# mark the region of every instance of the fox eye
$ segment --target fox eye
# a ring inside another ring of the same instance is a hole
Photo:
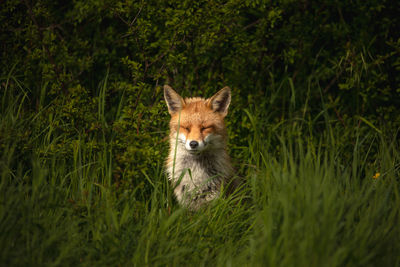
[[[180,127],[189,132],[190,130],[190,128],[186,126],[182,126]]]
[[[208,130],[206,129],[210,129],[214,126],[203,126],[202,128],[201,126],[201,131]]]

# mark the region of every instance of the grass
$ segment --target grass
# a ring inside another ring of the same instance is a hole
[[[17,138],[6,137],[11,133],[24,133],[28,125],[35,124],[36,115],[21,115],[21,108],[27,100],[25,92],[17,96],[2,102],[1,132],[3,138],[1,142],[0,223],[0,263],[6,266],[80,265],[93,266],[117,266],[122,265],[145,266],[315,266],[400,266],[400,208],[399,179],[400,157],[396,138],[389,140],[372,129],[363,137],[359,135],[354,144],[349,144],[352,150],[349,158],[341,143],[342,132],[337,133],[329,127],[324,137],[306,139],[292,136],[293,127],[276,126],[274,134],[279,142],[279,149],[271,149],[271,138],[265,139],[257,123],[259,118],[250,111],[246,111],[253,126],[254,134],[249,140],[249,145],[242,150],[247,160],[237,165],[243,172],[244,185],[233,195],[216,201],[199,212],[192,213],[179,207],[171,198],[172,191],[159,162],[158,167],[143,173],[151,190],[144,203],[137,201],[137,189],[118,192],[112,182],[113,151],[105,137],[100,150],[89,149],[84,140],[76,139],[69,160],[62,154],[53,154],[50,158],[33,154],[24,158]],[[65,138],[55,134],[50,125],[43,132],[31,132],[33,145],[43,150],[50,149],[52,138]],[[104,116],[104,106],[99,105],[99,116]]]

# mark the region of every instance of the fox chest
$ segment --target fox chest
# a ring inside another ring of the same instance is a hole
[[[219,178],[219,172],[218,172],[215,160],[211,157],[196,158],[192,157],[181,157],[176,159],[176,160],[169,169],[170,178],[172,182],[177,183],[180,179],[180,184],[183,184],[187,186],[191,187],[191,185],[196,186],[201,186],[214,180]]]
[[[174,192],[179,202],[194,209],[202,204],[215,198],[219,195],[219,191],[223,177],[220,172],[217,171],[217,166],[212,158],[203,158],[197,159],[181,157],[176,159],[175,164],[169,167],[168,171],[169,173],[169,177],[175,187]]]

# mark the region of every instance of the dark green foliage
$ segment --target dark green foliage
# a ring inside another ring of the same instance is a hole
[[[397,109],[400,104],[399,89],[399,35],[394,25],[399,25],[397,12],[399,5],[393,2],[369,1],[346,3],[328,1],[312,2],[284,1],[273,3],[266,1],[127,1],[98,1],[62,3],[47,1],[7,1],[1,9],[2,77],[10,82],[7,90],[16,92],[23,89],[29,99],[24,106],[25,112],[37,112],[45,108],[40,120],[42,130],[53,122],[55,133],[67,133],[71,136],[78,134],[84,140],[101,132],[113,137],[110,145],[117,149],[116,171],[125,181],[140,176],[157,159],[161,159],[168,116],[164,105],[159,102],[162,98],[161,85],[169,83],[185,95],[210,95],[226,84],[234,89],[234,100],[231,110],[230,121],[233,143],[239,146],[246,145],[246,116],[242,111],[243,107],[251,107],[267,119],[265,125],[271,122],[307,119],[317,122],[323,103],[331,118],[349,129],[361,121],[356,114],[377,127],[384,124],[396,129],[400,120]],[[69,142],[58,140],[53,147],[68,152]],[[273,100],[280,104],[272,108],[266,107]],[[319,133],[320,127],[312,127]],[[264,135],[270,130],[262,129]]]
[[[325,260],[332,260],[332,265],[395,265],[398,251],[399,161],[397,137],[400,125],[400,17],[400,4],[395,1],[262,1],[247,0],[207,1],[31,1],[6,0],[0,4],[0,121],[1,263],[20,265],[80,264],[123,265],[130,262],[139,265],[186,265],[192,261],[198,265],[266,263],[273,265],[329,265]],[[168,147],[167,141],[169,117],[161,88],[168,83],[184,96],[210,96],[223,87],[230,86],[233,94],[227,122],[230,150],[235,166],[246,182],[239,196],[247,201],[239,205],[232,199],[222,200],[202,214],[188,214],[175,205],[163,173],[163,163]],[[382,183],[373,184],[370,179],[377,171],[383,176]],[[321,226],[320,234],[307,226]]]

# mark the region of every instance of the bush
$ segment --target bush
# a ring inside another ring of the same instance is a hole
[[[167,82],[185,96],[201,95],[209,96],[227,84],[233,88],[233,101],[228,119],[231,153],[239,162],[247,157],[245,147],[249,146],[248,136],[256,134],[271,141],[268,150],[279,151],[279,143],[275,131],[281,130],[280,125],[293,125],[291,136],[296,137],[308,136],[312,138],[324,135],[328,124],[339,134],[345,129],[368,129],[394,136],[399,126],[399,62],[400,40],[398,32],[399,20],[394,2],[368,1],[339,2],[271,1],[112,1],[93,1],[62,3],[47,1],[8,1],[1,6],[0,17],[2,28],[0,39],[2,45],[1,60],[2,113],[5,113],[7,99],[21,98],[18,116],[28,121],[34,119],[34,123],[27,123],[23,129],[10,125],[2,130],[2,137],[16,136],[15,147],[22,162],[29,162],[32,154],[45,159],[57,154],[72,160],[77,142],[94,151],[107,151],[112,159],[112,177],[117,187],[131,190],[142,186],[147,197],[151,188],[145,176],[154,174],[155,169],[161,169],[166,152],[167,123],[169,119],[163,99],[161,86]],[[350,130],[342,135],[343,150],[353,151],[347,146],[358,137]],[[248,114],[253,114],[257,119],[257,133]],[[47,136],[42,134],[51,128]]]

